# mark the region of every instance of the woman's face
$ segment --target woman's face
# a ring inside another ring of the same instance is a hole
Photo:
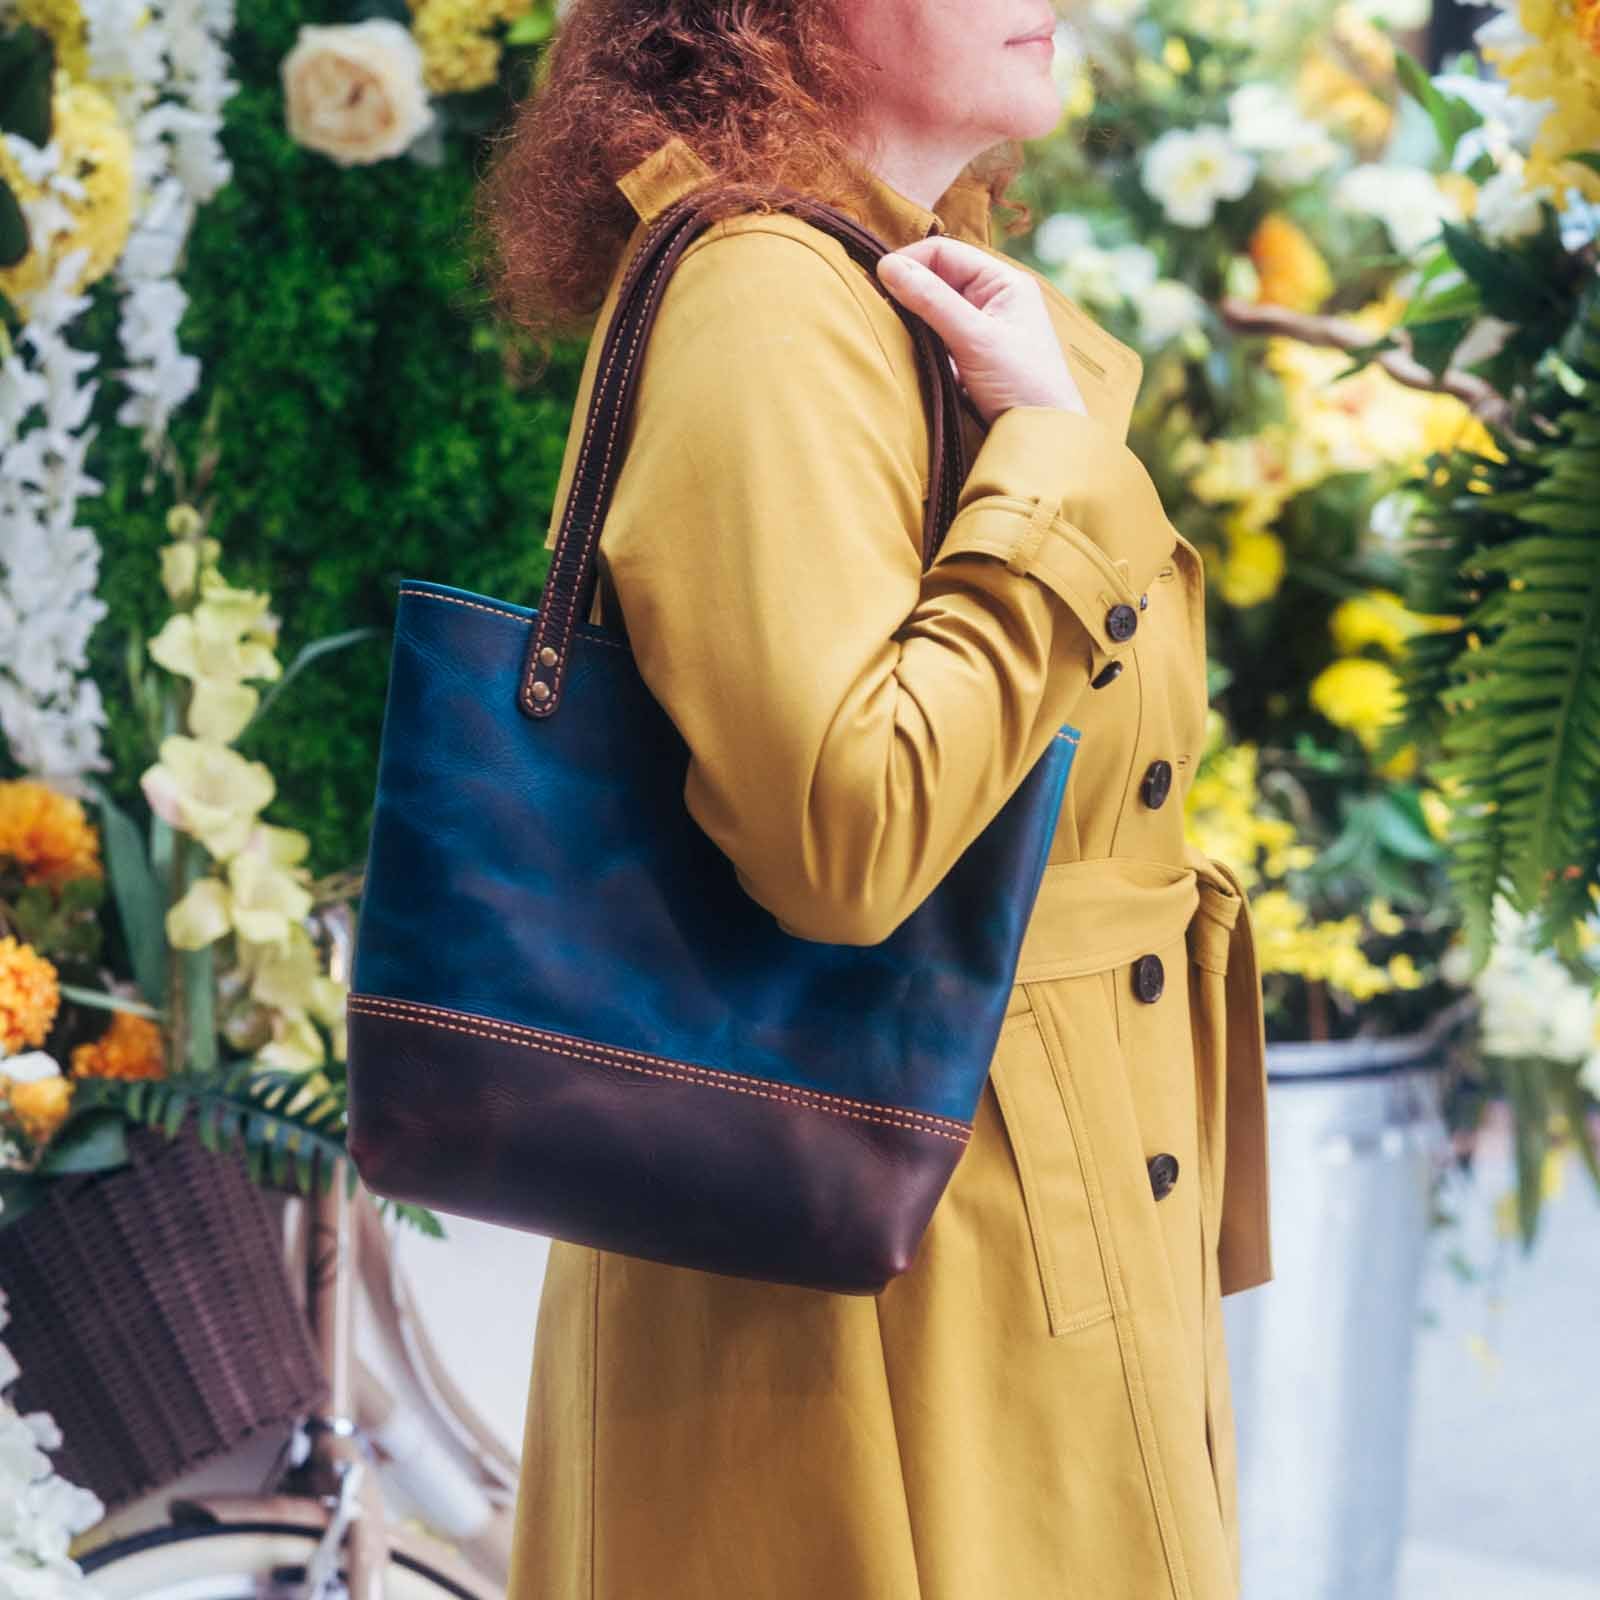
[[[1002,140],[1039,138],[1055,129],[1064,105],[1052,68],[1056,9],[1051,0],[838,0],[848,42],[878,68],[872,111],[873,131],[898,146],[912,145],[959,155],[960,162]]]

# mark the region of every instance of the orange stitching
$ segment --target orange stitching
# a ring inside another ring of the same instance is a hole
[[[751,1076],[679,1062],[628,1049],[585,1040],[580,1041],[551,1031],[491,1018],[469,1017],[473,1021],[510,1034],[525,1034],[537,1039],[576,1045],[597,1056],[608,1055],[648,1062],[661,1062],[712,1077],[726,1078],[732,1081],[761,1085],[769,1081]],[[955,1119],[898,1108],[885,1108],[874,1103],[821,1091],[787,1086],[797,1093],[844,1105],[851,1105],[874,1111],[893,1109],[896,1114],[966,1132],[971,1125]],[[469,1015],[441,1007],[384,996],[357,994],[348,997],[351,1002],[383,1005],[439,1015],[446,1018],[465,1017]]]
[[[459,598],[416,589],[402,588],[396,592],[401,595],[409,595],[424,599],[452,603],[502,616],[519,623],[525,627],[533,626],[532,620],[505,609]],[[622,641],[606,638],[591,637],[586,635],[587,642],[623,649],[629,649]]]
[[[865,1121],[922,1132],[963,1144],[968,1142],[970,1131],[958,1135],[936,1127],[919,1127],[900,1118],[920,1118],[924,1114],[907,1112],[884,1115],[872,1115],[825,1104],[808,1104],[802,1096],[813,1096],[812,1090],[781,1094],[765,1089],[749,1088],[737,1083],[707,1083],[702,1076],[712,1070],[697,1068],[672,1072],[620,1062],[606,1063],[644,1075],[713,1087]],[[494,1038],[496,1029],[442,1021],[427,1017],[408,1017],[364,996],[349,996],[347,1000],[348,1009],[470,1034]],[[592,1059],[577,1051],[547,1045],[555,1053],[579,1060]],[[532,1048],[532,1041],[508,1040]]]

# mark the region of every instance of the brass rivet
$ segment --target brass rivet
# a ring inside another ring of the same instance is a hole
[[[544,700],[551,694],[550,686],[542,682],[535,682],[531,690],[533,697],[537,700]]]
[[[552,647],[546,646],[541,648],[539,655],[540,662],[545,665],[552,665],[558,660],[557,653]]]

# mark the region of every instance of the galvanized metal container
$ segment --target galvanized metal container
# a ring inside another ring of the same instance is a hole
[[[1393,1600],[1405,1516],[1410,1404],[1419,1301],[1434,1184],[1449,1142],[1441,1108],[1442,1070],[1460,1006],[1426,1032],[1396,1038],[1268,1045],[1268,1082],[1274,1279],[1223,1301],[1238,1430],[1243,1600]]]

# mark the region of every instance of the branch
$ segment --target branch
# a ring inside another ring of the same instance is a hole
[[[1373,343],[1370,331],[1344,319],[1297,312],[1278,305],[1254,303],[1239,297],[1224,297],[1218,309],[1224,323],[1242,333],[1288,337],[1307,344],[1355,352]],[[1509,424],[1511,404],[1483,379],[1461,370],[1448,368],[1438,378],[1406,350],[1390,350],[1379,354],[1374,360],[1397,382],[1414,389],[1451,395],[1463,401],[1482,422],[1506,428]]]

